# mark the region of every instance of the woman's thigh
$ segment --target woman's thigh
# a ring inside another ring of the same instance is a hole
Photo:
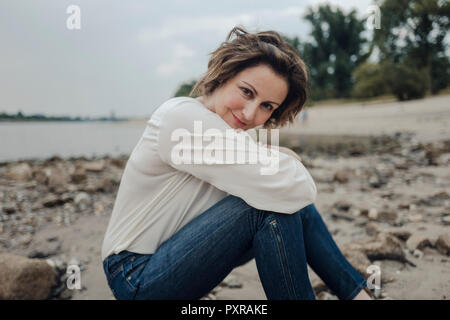
[[[215,287],[237,266],[247,262],[252,258],[253,254],[251,250],[253,238],[258,226],[259,220],[264,219],[264,214],[250,206],[241,199],[234,196],[228,196],[191,221],[161,245],[151,257],[136,280],[129,283],[136,289],[135,299],[199,299]]]

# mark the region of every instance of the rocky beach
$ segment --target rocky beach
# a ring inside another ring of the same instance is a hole
[[[296,151],[315,180],[318,190],[316,206],[339,247],[352,265],[367,278],[371,276],[369,266],[377,266],[381,277],[381,289],[372,291],[377,299],[450,299],[450,96],[439,96],[407,102],[359,103],[336,106],[319,106],[308,109],[307,118],[288,128],[281,130],[279,143]],[[0,163],[0,299],[114,299],[108,287],[103,272],[100,254],[103,238],[128,156],[92,158],[53,158],[38,160],[25,160]],[[253,260],[237,268],[218,286],[202,299],[230,299],[235,300],[266,299],[257,271]],[[318,299],[337,299],[331,290],[309,269],[312,284]],[[67,268],[72,265],[79,266],[81,287],[69,289]]]

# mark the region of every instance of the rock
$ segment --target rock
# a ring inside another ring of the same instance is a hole
[[[426,247],[430,247],[431,245],[429,238],[422,234],[418,233],[413,233],[408,239],[406,243],[406,246],[410,252],[414,252],[414,250],[418,249],[422,249]]]
[[[352,205],[348,202],[344,200],[340,200],[334,204],[334,207],[341,211],[348,211]]]
[[[5,175],[7,179],[18,181],[29,181],[32,177],[32,170],[29,164],[27,163],[19,163],[21,164],[16,164],[12,167],[6,170]]]
[[[391,223],[391,224],[395,223],[396,220],[397,222],[398,216],[397,212],[393,211],[380,211],[377,216],[377,220],[384,222]]]
[[[242,283],[238,281],[238,280],[235,276],[230,274],[220,283],[220,287],[221,286],[232,288],[240,288],[242,287]]]
[[[364,252],[369,260],[381,260],[385,259],[396,260],[402,262],[408,263],[411,265],[416,266],[406,259],[400,240],[399,240],[391,234],[387,232],[380,232],[376,238],[363,242],[353,242],[345,245],[345,250],[356,250]]]
[[[419,222],[423,220],[423,218],[421,214],[416,214],[412,215],[409,215],[408,218],[409,222]]]
[[[368,216],[369,219],[376,220],[378,217],[378,210],[374,208],[371,208],[368,212],[367,216]]]
[[[105,166],[106,163],[104,159],[99,159],[101,160],[97,160],[83,163],[83,168],[87,171],[98,172],[102,172],[100,171],[104,170]]]
[[[331,294],[325,291],[321,291],[317,296],[317,299],[320,300],[339,300],[337,296]]]
[[[78,207],[79,210],[85,210],[90,206],[91,202],[91,198],[88,193],[83,192],[81,192],[77,194],[74,200],[74,204]]]
[[[343,247],[342,253],[353,267],[362,275],[365,277],[371,276],[367,273],[367,268],[371,263],[364,252],[360,250],[351,250],[346,248],[348,247]]]
[[[341,170],[336,172],[335,173],[333,179],[333,180],[338,182],[342,184],[346,183],[350,180],[349,179],[347,172]]]
[[[61,249],[62,243],[62,242],[57,240],[57,237],[56,239],[48,240],[45,242],[33,243],[31,249],[27,255],[28,258],[40,258],[38,259],[46,258],[59,254]]]
[[[75,170],[70,176],[71,182],[78,184],[87,180],[87,176],[86,171],[83,167],[79,167],[75,169]]]
[[[403,241],[407,241],[411,235],[411,232],[406,230],[398,230],[394,231],[390,231],[392,232],[390,233],[399,239]]]
[[[421,250],[417,249],[415,249],[413,253],[413,256],[419,259],[421,259],[423,256],[423,252]]]
[[[44,168],[36,168],[33,174],[33,179],[40,184],[45,185],[46,185],[48,181],[48,177],[49,171]]]
[[[15,300],[38,300],[47,299],[51,294],[51,288],[56,282],[56,275],[55,271],[45,260],[37,259],[32,259],[8,253],[2,253],[0,256],[0,299]]]
[[[44,199],[42,201],[42,206],[50,208],[51,207],[59,206],[64,204],[64,200],[63,202],[59,197],[54,194],[50,193],[51,194],[46,195]]]
[[[438,148],[436,148],[433,144],[429,143],[424,146],[425,152],[425,159],[427,160],[427,164],[431,166],[435,166],[439,165],[438,159],[442,153],[442,151]]]
[[[9,203],[3,204],[2,207],[2,211],[7,214],[10,215],[10,214],[14,214],[17,210],[18,209],[16,203],[10,202]]]
[[[47,171],[48,179],[47,183],[50,190],[57,192],[63,192],[66,190],[66,186],[69,182],[69,177],[65,170],[61,168],[56,167],[52,167],[47,169],[50,171]]]
[[[325,285],[325,283],[319,278],[317,279],[315,279],[311,284],[314,292],[316,296],[323,291],[326,291],[330,289]]]
[[[377,223],[372,221],[366,224],[366,233],[371,236],[375,236],[379,233],[381,232],[380,225]]]
[[[441,219],[442,224],[446,225],[450,225],[450,215],[444,215],[446,216],[442,216]]]
[[[436,248],[441,254],[446,255],[450,255],[450,234],[441,234],[436,241],[436,245],[435,243]]]

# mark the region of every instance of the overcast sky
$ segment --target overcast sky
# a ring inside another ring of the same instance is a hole
[[[17,113],[20,109],[24,114],[44,113],[48,115],[91,116],[109,115],[113,109],[117,116],[146,117],[163,102],[171,97],[181,83],[197,78],[205,72],[210,53],[223,41],[233,26],[241,24],[251,31],[275,30],[285,35],[305,39],[309,31],[309,25],[300,18],[310,5],[316,6],[327,1],[299,0],[257,0],[253,1],[233,0],[222,1],[188,0],[145,1],[132,0],[0,0],[0,112]],[[362,18],[372,0],[328,0],[332,4],[338,5],[347,12],[354,7]],[[80,7],[81,28],[70,30],[66,23],[70,15],[66,11],[71,4]]]

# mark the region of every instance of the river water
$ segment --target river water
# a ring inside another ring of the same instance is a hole
[[[55,156],[65,158],[82,156],[91,157],[129,155],[138,141],[145,129],[146,121],[106,122],[37,122],[0,122],[0,162],[30,159],[45,159]]]

